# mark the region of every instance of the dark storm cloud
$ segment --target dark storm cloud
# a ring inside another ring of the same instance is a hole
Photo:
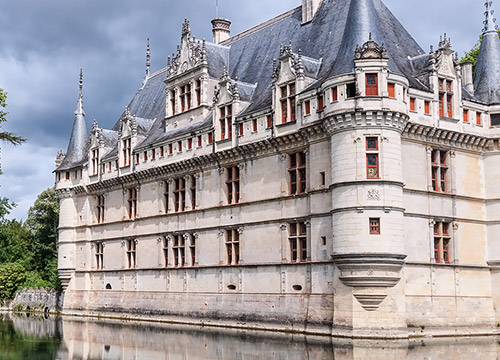
[[[43,189],[53,185],[53,171],[55,154],[58,148],[66,149],[71,130],[78,91],[79,66],[84,67],[84,102],[88,126],[94,118],[103,126],[111,129],[141,84],[145,69],[145,52],[146,38],[151,38],[152,56],[152,72],[165,67],[167,56],[176,50],[184,17],[190,18],[192,33],[198,38],[212,39],[210,20],[215,16],[215,0],[189,0],[180,2],[171,0],[88,0],[82,1],[60,0],[8,0],[3,2],[0,19],[0,87],[8,91],[8,119],[7,130],[16,132],[29,139],[29,143],[18,148],[6,147],[2,148],[2,163],[5,174],[0,178],[0,196],[7,196],[20,204],[13,216],[23,218],[28,207]],[[451,36],[454,47],[461,55],[476,42],[482,26],[483,3],[469,0],[403,0],[384,0],[386,4],[425,50],[432,44],[436,46],[441,33],[446,32]],[[236,34],[301,4],[301,0],[220,0],[220,16],[232,20],[232,33]],[[495,4],[500,12],[500,2]]]

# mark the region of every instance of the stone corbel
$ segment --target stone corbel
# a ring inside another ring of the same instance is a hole
[[[280,225],[280,230],[282,231],[286,231],[288,228],[288,224],[284,224],[284,223]]]

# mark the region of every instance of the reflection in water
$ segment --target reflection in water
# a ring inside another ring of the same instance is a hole
[[[116,359],[223,360],[287,360],[302,359],[315,360],[326,359],[344,360],[441,359],[445,360],[466,359],[497,360],[500,353],[500,339],[492,337],[481,338],[431,339],[404,341],[354,341],[331,339],[327,337],[310,337],[272,333],[207,329],[192,327],[176,327],[169,325],[115,321],[101,321],[79,318],[50,319],[27,317],[25,315],[4,315],[0,320],[0,359]]]

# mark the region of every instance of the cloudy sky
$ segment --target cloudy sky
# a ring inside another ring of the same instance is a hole
[[[165,0],[9,0],[3,1],[0,15],[0,87],[8,92],[8,122],[3,130],[13,131],[29,140],[19,148],[1,144],[1,160],[4,173],[0,178],[0,196],[5,196],[18,203],[10,218],[26,219],[27,211],[41,191],[53,185],[54,158],[58,149],[66,150],[73,121],[78,91],[79,66],[84,68],[84,102],[88,126],[96,118],[101,127],[112,127],[141,84],[145,69],[145,46],[147,37],[151,38],[152,58],[152,72],[165,67],[167,55],[174,52],[180,39],[181,25],[185,16],[190,19],[193,36],[200,38],[212,39],[210,20],[215,16],[215,0],[187,0],[183,1]],[[461,55],[475,44],[483,25],[484,0],[383,0],[425,51],[432,45],[437,46],[440,34],[447,33],[451,38],[454,49]],[[219,15],[232,21],[232,35],[240,32],[301,4],[301,0],[220,0]],[[492,6],[500,11],[500,0]]]

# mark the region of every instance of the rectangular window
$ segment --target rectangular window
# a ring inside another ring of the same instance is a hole
[[[201,102],[201,81],[197,79],[195,87],[196,99],[196,105],[199,106],[200,106]]]
[[[290,161],[290,166],[288,170],[290,179],[290,194],[293,195],[305,193],[306,189],[306,156],[305,152],[299,152],[289,155]]]
[[[148,159],[148,153],[146,150],[144,153],[143,159],[144,157],[144,161],[145,163]]]
[[[173,153],[173,144],[169,144],[168,146],[169,150],[169,155],[172,155]]]
[[[167,267],[168,265],[168,258],[169,260],[168,251],[168,240],[165,236],[163,239],[163,248],[164,266]]]
[[[170,182],[166,181],[164,183],[164,205],[165,213],[168,213],[169,211],[169,183]]]
[[[416,111],[416,107],[415,104],[416,106],[415,102],[416,104],[416,99],[412,97],[410,97],[410,111]]]
[[[108,164],[108,172],[111,172],[112,170],[112,164],[110,161]]]
[[[441,93],[439,95],[439,114],[442,118],[444,115],[444,95],[445,94]]]
[[[209,133],[208,136],[208,143],[210,146],[213,142],[213,133]]]
[[[139,164],[140,160],[140,154],[136,154],[135,158],[136,157],[135,163],[138,164]]]
[[[334,102],[338,101],[338,92],[337,87],[333,87],[332,90],[332,102]]]
[[[439,104],[440,116],[446,116],[449,118],[453,118],[453,111],[452,106],[453,102],[452,81],[444,79],[439,79],[439,88],[440,92],[439,97]]]
[[[164,145],[160,146],[160,157],[164,157],[164,146],[162,146]]]
[[[431,184],[433,191],[442,192],[448,192],[447,179],[449,167],[448,166],[448,152],[439,150],[431,150],[431,165],[432,169],[431,174]]]
[[[354,98],[356,95],[356,83],[350,83],[346,84],[346,98]]]
[[[96,268],[97,270],[101,270],[104,268],[103,265],[103,253],[104,245],[102,242],[99,242],[95,243],[95,252],[96,264]]]
[[[305,109],[305,115],[310,115],[311,108],[310,105],[310,101],[308,100],[304,102],[305,106],[304,111]]]
[[[174,258],[174,267],[183,267],[185,263],[185,240],[183,235],[175,235],[173,236],[174,240],[173,247],[172,247]]]
[[[379,179],[379,170],[378,137],[366,137],[366,153],[367,175],[367,179]]]
[[[65,174],[65,178],[66,180],[70,180],[70,172],[66,172]]]
[[[245,124],[241,123],[239,125],[239,132],[238,130],[239,136],[243,136],[244,134],[244,125]]]
[[[257,119],[253,119],[252,122],[252,130],[253,132],[257,132],[258,128],[258,124]]]
[[[181,212],[185,210],[185,179],[183,178],[177,178],[179,179],[175,179],[175,190],[173,191],[175,200],[175,212]]]
[[[434,259],[436,263],[441,263],[450,264],[450,247],[451,237],[449,232],[450,223],[446,222],[436,222],[434,226]]]
[[[230,139],[232,136],[232,105],[227,105],[229,106],[221,107],[220,110],[220,127],[221,135],[220,139],[222,140],[227,139],[225,138]]]
[[[378,83],[377,74],[366,74],[366,96],[378,96]]]
[[[424,112],[426,115],[430,115],[430,101],[426,101],[428,100],[424,101]]]
[[[272,128],[273,124],[273,119],[272,115],[267,115],[267,119],[266,117],[267,123],[267,128],[269,128],[267,129]]]
[[[156,158],[156,149],[152,149],[152,160],[155,160]]]
[[[228,204],[239,203],[240,195],[240,170],[238,166],[234,166],[232,167],[226,168],[227,174],[226,187],[227,185],[227,198]]]
[[[192,148],[193,140],[194,139],[190,138],[188,140],[188,150],[191,150]]]
[[[191,194],[191,206],[192,210],[196,209],[196,204],[197,200],[196,198],[197,194],[196,187],[196,177],[193,175],[190,176],[191,184],[191,188],[190,186]]]
[[[180,112],[184,112],[186,109],[186,88],[185,86],[181,86],[180,89],[179,98],[180,108]]]
[[[299,222],[295,223],[289,223],[289,238],[291,257],[291,262],[303,262],[307,261],[307,227],[305,222]]]
[[[197,145],[198,147],[202,147],[202,137],[200,134],[197,139]]]
[[[319,95],[317,98],[317,103],[318,109],[317,107],[317,112],[322,112],[324,109],[324,99],[323,95]]]
[[[388,83],[388,96],[391,98],[396,98],[395,93],[395,84],[393,83]]]
[[[447,95],[447,115],[450,119],[451,118],[453,117],[452,104],[452,95],[448,94]]]
[[[137,266],[136,259],[136,240],[131,239],[127,241],[127,252],[128,268],[131,269],[135,268]]]
[[[105,203],[105,199],[104,195],[101,195],[97,196],[97,220],[98,224],[100,224],[104,222],[104,213]]]
[[[185,106],[186,110],[190,110],[191,106],[191,85],[187,84],[189,85],[185,85],[185,99],[186,103]]]
[[[482,120],[481,118],[482,114],[481,112],[477,112],[476,115],[476,124],[478,125],[482,125]]]
[[[115,160],[115,169],[118,170],[119,166],[119,161],[117,160]]]
[[[129,219],[135,219],[137,215],[137,189],[135,188],[132,188],[128,189],[128,209]]]
[[[296,91],[295,82],[290,84],[286,85],[280,87],[280,105],[281,111],[282,123],[290,122],[294,122],[296,119],[296,106],[295,99]]]
[[[288,118],[288,107],[287,98],[288,94],[287,90],[287,86],[283,86],[280,88],[281,94],[281,101],[280,99],[281,109],[282,123],[286,123]]]
[[[493,127],[500,126],[500,114],[491,114],[491,126]]]
[[[468,110],[465,110],[464,108],[463,113],[463,121],[464,123],[468,123],[469,122],[468,117]]]
[[[180,154],[183,150],[183,146],[182,141],[178,141],[178,151]]]
[[[326,177],[325,172],[320,172],[320,184],[321,186],[325,186],[326,184]]]
[[[237,229],[226,230],[226,241],[225,243],[226,247],[227,265],[235,265],[239,264],[240,260],[240,248],[239,233]]]
[[[170,93],[170,100],[171,112],[172,116],[176,114],[176,107],[175,94],[175,90],[172,90]]]
[[[192,234],[191,234],[189,238],[189,247],[191,264],[189,265],[194,266],[196,265],[196,236]]]
[[[369,221],[370,231],[370,235],[380,235],[381,233],[380,222],[380,218],[370,218]]]
[[[94,149],[96,150],[92,150],[92,174],[95,175],[99,173],[99,149]]]

